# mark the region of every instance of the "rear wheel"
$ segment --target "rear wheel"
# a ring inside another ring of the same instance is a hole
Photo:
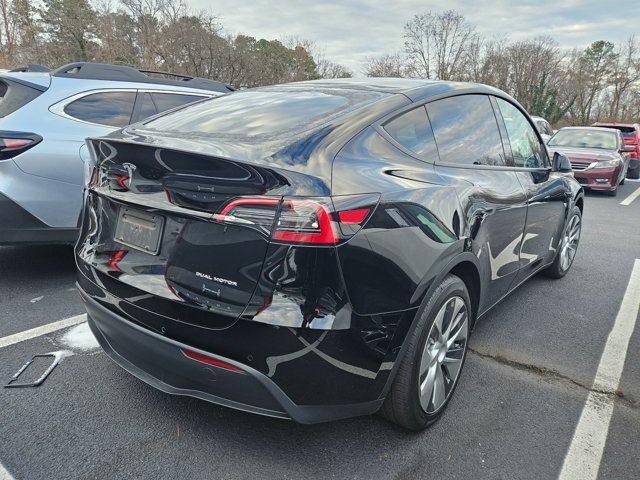
[[[562,278],[568,272],[571,267],[575,257],[579,243],[582,223],[580,209],[575,205],[570,214],[564,230],[562,239],[558,246],[558,252],[554,261],[543,273],[552,278]]]
[[[633,169],[630,168],[628,169],[626,177],[630,179],[639,179],[640,177],[640,166],[637,167]]]
[[[409,344],[390,391],[380,412],[390,420],[410,430],[421,430],[433,423],[442,415],[455,390],[466,357],[471,317],[470,297],[464,283],[458,276],[448,275],[429,299],[424,309],[419,310],[419,318],[416,328],[407,340]]]

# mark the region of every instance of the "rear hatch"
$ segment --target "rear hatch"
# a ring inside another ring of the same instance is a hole
[[[201,317],[180,310],[175,302],[219,315],[218,320],[205,326],[222,327],[239,317],[253,294],[269,243],[271,230],[281,195],[271,193],[286,187],[287,181],[282,175],[268,168],[220,158],[128,143],[98,141],[93,143],[100,165],[95,172],[79,254],[91,266],[99,278],[97,282],[105,284],[112,293],[155,312],[197,324],[212,321],[210,315]],[[155,301],[136,301],[146,294],[153,294]]]

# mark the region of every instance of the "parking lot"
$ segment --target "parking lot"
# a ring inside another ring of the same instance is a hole
[[[0,478],[255,478],[557,478],[565,461],[583,464],[599,460],[572,445],[575,430],[592,387],[609,334],[616,323],[624,296],[633,297],[632,271],[640,249],[640,183],[627,181],[615,198],[587,192],[581,243],[575,265],[564,279],[557,281],[535,276],[493,310],[477,325],[471,340],[471,351],[458,391],[443,419],[424,433],[411,434],[376,416],[308,426],[236,411],[188,398],[170,396],[151,388],[113,364],[89,337],[86,323],[42,334],[43,329],[19,336],[23,332],[82,314],[84,308],[74,288],[75,275],[72,249],[63,247],[0,247],[0,381],[4,384],[34,354],[63,350],[72,351],[39,388],[0,389]],[[640,333],[637,327],[630,340],[618,392],[604,395],[614,406],[607,434],[600,429],[601,440],[606,441],[599,471],[599,478],[640,478],[638,443],[640,436]]]

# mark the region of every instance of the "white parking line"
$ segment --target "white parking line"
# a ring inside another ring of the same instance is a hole
[[[608,434],[609,424],[613,413],[614,401],[613,393],[617,390],[623,370],[630,338],[634,330],[640,306],[640,260],[636,259],[627,288],[613,327],[608,337],[592,387],[593,391],[588,396],[558,479],[563,480],[575,479],[588,480],[597,478],[600,465]]]
[[[14,478],[2,464],[1,462],[0,464],[0,480],[15,480]]]
[[[640,196],[640,188],[638,188],[628,196],[622,201],[621,200],[620,205],[628,206],[629,205],[637,198]]]
[[[26,340],[34,338],[66,328],[86,321],[86,314],[79,315],[44,325],[8,336],[0,338],[0,348],[6,347]]]

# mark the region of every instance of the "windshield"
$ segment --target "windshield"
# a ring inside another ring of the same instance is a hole
[[[264,139],[286,137],[319,126],[348,111],[377,100],[387,94],[368,91],[340,89],[322,90],[297,90],[292,88],[279,90],[264,89],[252,91],[243,91],[201,102],[148,122],[145,126],[151,129],[186,134],[204,135],[219,138],[243,139],[260,138]]]
[[[617,149],[617,135],[615,132],[601,131],[594,129],[561,129],[548,142],[548,146],[557,146],[606,149],[613,150]]]

